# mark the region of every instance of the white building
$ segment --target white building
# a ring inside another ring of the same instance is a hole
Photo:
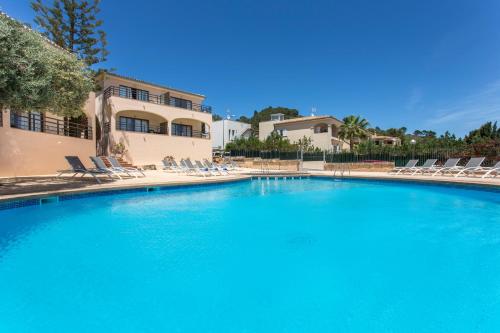
[[[232,142],[234,139],[242,137],[245,138],[249,138],[252,132],[250,124],[245,123],[227,119],[216,121],[212,122],[212,130],[211,135],[213,148],[219,149],[223,149],[227,143]]]

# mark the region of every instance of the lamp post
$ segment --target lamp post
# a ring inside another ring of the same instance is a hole
[[[413,138],[410,142],[412,146],[412,159],[414,159],[415,151],[416,140],[414,139]]]

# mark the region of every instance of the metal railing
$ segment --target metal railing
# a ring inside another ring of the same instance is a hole
[[[193,137],[197,138],[210,139],[210,133],[196,130],[193,130],[189,132],[175,132],[173,130],[171,136]]]
[[[403,166],[411,159],[418,159],[421,166],[427,159],[438,158],[438,164],[442,164],[449,158],[462,158],[461,164],[465,164],[469,158],[479,156],[485,156],[486,159],[482,166],[493,166],[500,158],[500,150],[493,149],[490,152],[477,154],[464,152],[460,150],[446,149],[435,149],[425,152],[391,153],[383,152],[360,154],[353,152],[338,152],[324,151],[312,152],[288,151],[268,150],[270,151],[247,150],[231,150],[230,155],[234,157],[239,156],[250,158],[289,160],[318,161],[324,161],[327,163],[367,163],[381,161],[385,161],[394,162],[396,166]]]
[[[151,134],[168,135],[168,125],[166,124],[156,124],[149,123],[148,127],[144,125],[140,126],[136,126],[132,128],[127,128],[126,124],[121,124],[118,120],[116,123],[116,130],[118,130],[132,132],[146,133]]]
[[[47,133],[52,134],[91,140],[93,137],[92,127],[87,124],[83,124],[75,122],[48,117],[42,114],[36,113],[23,113],[11,111],[10,116],[10,127],[25,130],[43,133]]]
[[[140,91],[142,92],[133,93],[131,90],[121,89],[115,86],[110,86],[104,90],[104,97],[107,98],[111,96],[115,96],[123,98],[132,99],[157,104],[164,105],[191,110],[194,111],[208,113],[212,113],[212,108],[210,106],[194,103],[191,101],[180,99],[181,98],[170,97],[167,95],[157,95],[147,92]]]

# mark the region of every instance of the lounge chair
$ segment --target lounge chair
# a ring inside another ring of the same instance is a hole
[[[59,170],[57,177],[59,177],[65,174],[73,174],[74,178],[77,174],[81,174],[81,177],[88,175],[92,176],[98,183],[102,183],[101,182],[96,175],[106,175],[112,179],[110,172],[97,170],[93,169],[88,169],[84,166],[79,157],[75,156],[65,156],[65,158],[72,169],[64,170]]]
[[[481,178],[485,178],[490,175],[494,173],[495,173],[495,178],[500,172],[500,161],[499,161],[492,167],[484,167],[480,170],[483,171],[485,171],[484,175],[481,176]]]
[[[229,172],[228,168],[224,166],[220,166],[215,164],[211,162],[206,159],[203,159],[204,163],[207,167],[217,171],[219,174],[224,175],[228,175],[229,173]]]
[[[197,160],[194,161],[195,165],[198,169],[202,171],[205,170],[209,172],[212,176],[223,175],[215,168],[213,168],[209,166],[204,165],[201,161]]]
[[[435,163],[437,162],[437,159],[427,159],[422,166],[418,167],[414,167],[414,172],[410,175],[414,175],[418,173],[422,173],[423,174],[427,172],[431,172],[433,171],[435,167]]]
[[[436,174],[442,173],[444,174],[448,172],[452,172],[458,168],[460,168],[457,166],[461,158],[449,158],[442,167],[435,167],[435,171],[436,170],[432,175],[433,176],[438,175]]]
[[[418,162],[418,159],[410,159],[404,167],[396,167],[392,170],[388,172],[391,173],[393,173],[398,174],[406,172],[410,172],[414,170],[415,167]]]
[[[119,169],[123,170],[124,172],[128,172],[134,174],[140,174],[144,177],[146,176],[142,171],[136,168],[130,167],[123,167],[120,163],[115,157],[111,156],[107,158],[113,168],[114,169],[118,170]]]
[[[184,165],[188,168],[189,173],[187,174],[192,174],[199,175],[204,177],[212,175],[212,173],[205,167],[201,167],[194,166],[190,159],[186,159],[182,161],[184,161]]]
[[[457,169],[458,173],[455,175],[455,179],[456,178],[463,174],[469,174],[482,169],[481,165],[485,159],[485,157],[479,157],[475,158],[471,158],[463,168]]]
[[[186,166],[181,163],[180,167],[176,162],[175,160],[170,160],[172,161],[168,162],[169,166],[169,169],[175,172],[180,173],[186,173],[187,171],[187,170]],[[165,161],[164,159],[164,163],[165,165]]]
[[[129,176],[133,176],[130,173],[122,169],[118,169],[111,167],[108,168],[104,162],[100,157],[90,156],[91,161],[93,162],[96,167],[95,171],[96,170],[97,170],[103,173],[107,173],[112,176],[116,176],[120,179],[122,179],[121,175],[119,174],[125,174]]]

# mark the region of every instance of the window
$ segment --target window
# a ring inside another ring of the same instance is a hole
[[[171,97],[170,100],[170,105],[181,108],[188,109],[192,110],[192,103],[190,100],[180,99],[182,98]]]
[[[38,132],[43,132],[43,115],[39,112],[26,112],[26,113],[11,111],[11,127],[26,130]]]
[[[122,97],[140,100],[145,101],[149,101],[149,91],[133,88],[126,86],[120,85],[119,88],[119,96]]]
[[[143,132],[147,133],[149,130],[149,121],[147,120],[120,116],[118,126],[117,126],[119,130],[138,132]]]
[[[186,136],[191,137],[192,135],[192,127],[191,125],[187,125],[172,123],[172,135],[181,136]]]
[[[327,133],[328,131],[328,126],[325,124],[319,124],[314,127],[314,133]]]

